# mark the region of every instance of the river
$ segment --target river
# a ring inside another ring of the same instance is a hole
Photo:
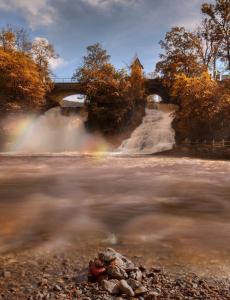
[[[67,155],[28,156],[12,155],[0,155],[0,250],[1,254],[28,249],[64,249],[72,245],[97,248],[103,246],[111,246],[119,249],[123,249],[142,258],[146,264],[156,263],[172,269],[184,267],[192,271],[229,273],[230,256],[230,162],[142,155],[143,156],[109,155],[104,156],[76,155]]]

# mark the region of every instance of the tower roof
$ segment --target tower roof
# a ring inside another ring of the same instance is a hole
[[[131,67],[134,65],[138,65],[139,66],[143,69],[144,69],[143,65],[141,63],[138,57],[136,56],[133,60],[132,65],[131,63]]]

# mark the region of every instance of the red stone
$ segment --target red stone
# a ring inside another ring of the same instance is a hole
[[[95,277],[97,277],[105,273],[106,269],[103,267],[98,267],[93,263],[92,262],[89,266],[89,270],[90,274],[91,275]]]

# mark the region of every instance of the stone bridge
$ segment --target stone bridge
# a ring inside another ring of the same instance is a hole
[[[58,81],[54,82],[54,86],[52,90],[47,96],[48,101],[54,105],[55,104],[59,103],[66,97],[71,95],[84,93],[82,88],[80,84],[77,82],[70,79],[61,79]],[[155,79],[147,79],[146,82],[146,91],[147,95],[151,95],[156,94],[162,97],[162,102],[167,103],[173,103],[173,102],[169,94],[169,91],[163,85],[161,79],[157,78]]]

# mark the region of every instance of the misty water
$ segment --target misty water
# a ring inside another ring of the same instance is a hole
[[[25,153],[26,143],[24,138],[23,143],[23,155],[14,152],[0,155],[0,253],[5,254],[15,251],[22,251],[26,249],[36,249],[67,251],[69,247],[98,249],[103,246],[110,246],[137,256],[147,265],[158,264],[171,269],[187,268],[195,272],[229,274],[230,248],[230,162],[157,156],[110,153],[93,153],[89,154],[68,152],[56,154],[52,153],[35,154]],[[164,129],[163,136],[172,141],[172,129],[165,120],[166,115],[156,112],[150,112],[152,123],[161,122],[170,130],[166,134]],[[158,131],[160,141],[162,136]],[[150,132],[157,132],[150,128]]]
[[[124,141],[119,148],[120,152],[128,154],[150,154],[172,149],[175,142],[175,134],[173,129],[171,125],[173,119],[173,115],[174,105],[168,105],[155,103],[153,108],[146,108],[146,114],[143,119],[142,124],[134,130],[130,138]]]

